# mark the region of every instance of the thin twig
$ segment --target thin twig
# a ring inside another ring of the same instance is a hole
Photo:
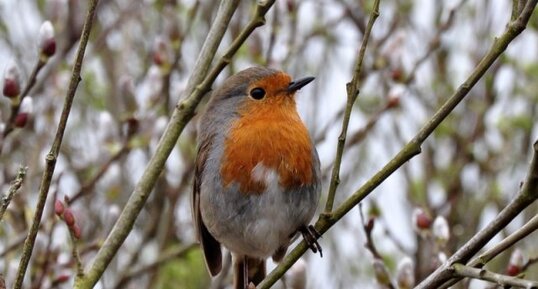
[[[505,251],[513,245],[537,230],[538,230],[538,215],[536,215],[523,226],[513,233],[486,251],[470,261],[467,265],[473,267],[477,268],[481,268],[484,266],[494,258],[501,253]],[[445,283],[438,289],[448,288],[456,283],[462,279],[460,278],[455,278]]]
[[[327,200],[325,208],[325,213],[331,213],[333,206],[337,188],[340,182],[340,170],[347,134],[351,113],[353,107],[359,93],[360,77],[364,57],[369,38],[370,38],[371,31],[376,20],[379,15],[379,8],[380,0],[376,0],[374,3],[374,7],[370,17],[365,31],[352,78],[350,82],[346,84],[347,100],[346,106],[342,123],[342,127],[340,135],[338,139],[337,149],[329,187]]]
[[[34,265],[35,266],[42,269],[38,278],[34,282],[35,286],[32,289],[41,289],[44,283],[45,278],[47,277],[50,270],[49,264],[53,262],[52,258],[43,258],[43,260],[35,262]],[[55,210],[50,210],[48,218],[51,220],[50,230],[48,230],[48,234],[46,238],[46,244],[44,256],[51,256],[51,254],[53,239],[54,228],[57,222],[57,218],[55,216]],[[55,190],[52,197],[53,203],[57,199],[58,191],[59,190]],[[41,226],[44,227],[44,225]]]
[[[185,255],[193,249],[198,247],[198,244],[192,242],[192,244],[172,249],[162,253],[157,259],[150,263],[135,269],[131,270],[125,275],[122,277],[118,283],[126,285],[128,281],[141,277],[145,274],[158,267],[172,260],[178,259]],[[123,288],[117,286],[114,288]]]
[[[365,220],[363,211],[362,206],[362,204],[359,204],[359,208],[361,223],[366,237],[366,241],[365,246],[367,250],[371,252],[374,258],[382,260],[382,256],[379,253],[373,241],[372,234],[372,232],[374,228],[375,223],[375,219],[371,218],[367,220]]]
[[[67,203],[70,205],[80,198],[92,192],[94,188],[97,183],[105,174],[114,162],[118,161],[121,157],[127,154],[130,150],[127,140],[123,145],[121,149],[112,155],[101,167],[98,171],[89,181],[82,185],[79,191],[70,198]]]
[[[48,61],[49,58],[41,57],[38,55],[37,63],[35,65],[25,86],[20,95],[20,99],[16,103],[11,106],[11,114],[5,130],[3,133],[3,139],[5,140],[8,135],[14,130],[15,126],[15,120],[19,112],[22,101],[28,94],[36,82],[37,76],[38,74]],[[2,144],[0,144],[0,153],[2,149]]]
[[[534,281],[526,280],[519,278],[496,273],[483,269],[475,268],[458,263],[453,265],[452,268],[454,275],[464,278],[466,277],[481,280],[492,282],[497,284],[501,286],[510,286],[519,288],[534,289],[538,289],[538,282]]]
[[[522,266],[521,271],[523,272],[527,270],[528,270],[529,267],[533,265],[538,263],[538,257],[532,257],[534,258],[529,258],[527,262]]]
[[[22,288],[24,278],[34,246],[48,194],[49,189],[54,171],[57,158],[59,153],[71,108],[80,78],[81,69],[85,51],[88,41],[98,0],[91,0],[89,6],[89,10],[86,16],[85,22],[72,73],[70,82],[67,93],[66,98],[52,147],[46,158],[46,166],[43,174],[38,197],[38,201],[35,212],[33,222],[23,247],[23,251],[16,278],[13,289],[18,289]]]
[[[417,72],[421,65],[441,46],[441,38],[443,34],[451,27],[454,21],[455,15],[457,10],[462,7],[466,0],[462,0],[453,8],[449,12],[447,20],[439,26],[434,36],[429,43],[428,48],[424,54],[414,64],[412,68],[406,78],[403,82],[408,85],[414,80]]]
[[[77,278],[83,277],[84,271],[83,272],[83,267],[78,248],[78,240],[75,234],[71,228],[68,228],[72,244],[72,249],[71,251],[73,260],[74,260],[76,268],[76,274]]]
[[[374,268],[374,272],[376,272],[376,262],[380,262],[386,269],[385,263],[381,255],[377,249],[373,240],[372,234],[375,224],[375,219],[370,217],[367,221],[365,219],[362,207],[362,204],[359,204],[359,211],[361,222],[366,238],[365,248],[373,255],[374,260],[378,260],[373,263]],[[387,287],[388,289],[392,289],[396,288],[392,283],[388,277],[389,280],[384,280],[383,285]]]
[[[412,140],[407,143],[394,158],[393,158],[379,171],[347,199],[346,201],[330,214],[321,214],[316,223],[316,228],[320,235],[324,233],[335,224],[362,200],[367,196],[393,173],[412,158],[421,152],[421,145],[429,136],[465,97],[473,86],[478,82],[488,69],[505,50],[512,41],[525,29],[534,8],[538,0],[531,0],[524,12],[517,21],[509,24],[506,31],[499,37],[494,42],[488,53],[481,60],[466,80],[456,91],[436,112],[419,131]],[[305,242],[301,241],[285,258],[257,287],[259,289],[268,289],[305,253],[308,248]],[[438,286],[445,281],[436,284]]]
[[[2,220],[6,210],[10,203],[13,197],[18,191],[21,187],[27,172],[27,167],[20,167],[17,172],[17,174],[15,178],[11,183],[7,193],[3,196],[2,201],[0,205],[0,221]]]
[[[3,251],[0,251],[0,258],[4,258],[10,253],[15,250],[19,248],[21,244],[23,244],[25,240],[25,235],[20,234],[22,235],[16,237],[16,240],[9,244],[7,244]]]

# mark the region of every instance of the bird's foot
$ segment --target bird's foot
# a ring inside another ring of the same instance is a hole
[[[322,253],[322,248],[318,242],[317,240],[321,237],[321,234],[315,229],[313,225],[307,225],[309,226],[304,226],[299,229],[302,235],[304,240],[309,248],[315,253],[319,252],[321,258],[323,256]]]

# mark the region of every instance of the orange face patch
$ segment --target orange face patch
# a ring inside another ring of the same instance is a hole
[[[252,172],[256,165],[261,164],[266,168],[276,171],[279,177],[279,183],[284,189],[311,184],[313,180],[312,159],[312,147],[308,133],[296,110],[295,99],[286,91],[291,79],[286,73],[278,73],[249,85],[249,90],[258,87],[263,88],[266,92],[265,98],[261,100],[249,99],[244,106],[240,108],[240,118],[232,124],[228,137],[225,141],[224,154],[221,169],[221,173],[225,186],[237,181],[240,186],[240,191],[244,193],[262,193],[267,186],[263,181],[252,177]]]

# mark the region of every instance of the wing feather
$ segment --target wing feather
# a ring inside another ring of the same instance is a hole
[[[193,187],[192,204],[193,220],[196,232],[197,240],[201,243],[202,249],[208,270],[212,276],[218,275],[222,268],[222,256],[220,243],[211,235],[204,223],[201,216],[200,205],[200,192],[202,173],[208,156],[212,137],[208,137],[204,140],[202,140],[199,146],[198,153],[195,165],[195,173]]]

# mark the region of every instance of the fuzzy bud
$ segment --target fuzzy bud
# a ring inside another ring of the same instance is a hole
[[[391,71],[391,76],[392,80],[396,82],[400,82],[403,81],[404,77],[404,74],[401,68],[396,68]]]
[[[387,108],[395,108],[399,106],[400,104],[400,98],[399,94],[391,94],[388,96],[387,103]]]
[[[73,213],[71,209],[67,208],[64,211],[63,218],[64,216],[64,220],[68,227],[72,228],[75,224],[75,218]]]
[[[431,227],[432,223],[432,219],[430,215],[421,208],[416,208],[413,210],[412,217],[412,223],[414,227],[417,232],[420,232],[424,230],[428,230]]]
[[[33,103],[33,98],[30,96],[25,96],[20,105],[20,112],[31,114],[34,112]]]
[[[26,124],[28,122],[29,114],[27,113],[21,112],[17,114],[14,120],[14,126],[18,128],[23,128]]]
[[[375,277],[378,283],[382,285],[390,285],[391,283],[390,276],[388,271],[385,265],[382,260],[378,259],[374,259],[373,266]]]
[[[55,214],[60,217],[61,216],[63,215],[65,208],[64,204],[59,200],[56,200],[54,206]]]
[[[164,69],[168,69],[171,65],[171,48],[170,43],[167,38],[166,40],[164,37],[157,37],[154,44],[153,51],[153,62],[158,66]]]
[[[415,284],[414,269],[414,265],[412,259],[406,256],[399,263],[397,269],[397,278],[398,288],[403,289],[409,289],[413,288]]]
[[[9,98],[14,98],[18,97],[21,92],[20,81],[20,72],[18,68],[15,64],[11,64],[11,65],[7,67],[4,73],[4,77],[3,92],[4,96],[8,97]]]
[[[297,6],[294,0],[287,0],[286,3],[286,7],[289,13],[293,13],[296,12],[296,6]]]
[[[66,274],[62,274],[60,275],[54,279],[53,284],[58,285],[56,284],[61,284],[67,282],[70,278],[70,276]]]
[[[516,248],[511,254],[508,266],[506,270],[507,275],[511,276],[515,276],[520,274],[525,263],[525,258],[522,251],[518,248]]]
[[[437,216],[434,221],[433,223],[432,230],[433,235],[438,243],[441,245],[445,245],[448,241],[450,237],[450,229],[447,221],[444,217],[440,216]]]
[[[50,21],[45,21],[41,26],[39,32],[39,45],[40,53],[46,58],[50,57],[54,55],[56,50],[56,45],[55,34],[53,26]]]
[[[77,240],[81,238],[81,229],[78,224],[75,223],[70,229],[72,230],[73,235]]]
[[[441,264],[445,263],[448,259],[447,255],[443,252],[439,252],[437,256],[437,262],[438,260],[439,264]]]

